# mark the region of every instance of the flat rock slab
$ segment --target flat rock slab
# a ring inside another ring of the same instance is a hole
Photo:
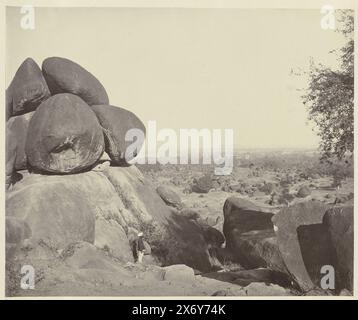
[[[321,276],[320,272],[322,265],[334,265],[335,259],[330,242],[329,234],[322,224],[323,217],[328,208],[324,203],[317,201],[306,201],[283,209],[273,217],[278,244],[282,257],[291,275],[303,291],[309,291],[320,285]]]

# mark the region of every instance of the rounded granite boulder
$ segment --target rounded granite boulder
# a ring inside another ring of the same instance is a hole
[[[98,79],[85,69],[78,64],[68,59],[57,57],[51,57],[44,60],[42,64],[42,71],[52,94],[65,93],[70,93],[80,96],[88,105],[105,104],[109,104],[108,96],[105,89]]]
[[[82,99],[75,95],[66,93],[53,96],[40,105],[33,116],[29,124],[25,150],[29,164],[33,169],[53,173],[72,173],[79,172],[94,165],[101,156],[104,149],[104,139],[102,130],[94,113],[91,109]]]
[[[145,137],[146,130],[144,125],[140,119],[133,113],[125,109],[118,107],[107,105],[96,105],[91,108],[96,114],[104,132],[105,140],[105,150],[110,157],[114,164],[121,165],[128,165],[130,161],[136,157],[142,147]]]
[[[43,101],[50,97],[50,91],[42,73],[39,67],[33,59],[27,58],[19,67],[9,87],[6,91],[6,115],[7,119],[11,116],[23,114],[35,110],[40,104]]]

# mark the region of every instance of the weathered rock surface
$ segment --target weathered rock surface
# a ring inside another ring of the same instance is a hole
[[[50,91],[41,71],[39,67],[33,59],[27,58],[19,67],[6,93],[6,99],[7,119],[11,116],[23,114],[35,110],[40,104],[43,101],[50,97]]]
[[[32,232],[32,237],[42,239],[55,248],[61,248],[77,241],[85,241],[94,244],[121,260],[131,261],[130,228],[144,232],[144,239],[149,243],[153,256],[159,259],[164,265],[175,264],[184,264],[200,270],[207,271],[211,269],[213,263],[209,251],[209,245],[205,238],[203,230],[196,222],[186,218],[174,215],[156,192],[154,187],[145,179],[135,166],[129,167],[109,167],[103,172],[94,171],[72,175],[49,175],[31,174],[24,176],[22,180],[15,184],[7,195],[6,206],[7,216],[23,219],[29,226]]]
[[[205,175],[197,179],[194,179],[194,183],[192,187],[192,191],[198,193],[208,193],[213,187],[213,183],[210,175]]]
[[[201,270],[211,270],[211,263],[208,244],[205,240],[202,228],[196,222],[184,217],[174,214],[159,196],[152,185],[146,180],[135,166],[129,167],[110,167],[105,174],[126,206],[127,210],[132,213],[133,220],[130,226],[145,233],[144,238],[149,242],[153,255],[158,257],[164,265],[175,264],[185,264],[191,267]]]
[[[225,219],[224,226],[224,233],[228,242],[229,247],[231,244],[231,239],[234,237],[230,233],[237,235],[254,230],[262,230],[273,229],[273,225],[271,219],[274,214],[272,210],[268,208],[263,208],[258,206],[252,202],[248,200],[241,198],[233,197],[229,197],[225,202],[223,210]]]
[[[226,201],[224,205],[224,224],[223,229],[226,240],[226,248],[231,251],[236,261],[247,269],[260,268],[258,267],[268,268],[285,273],[287,272],[286,267],[282,259],[278,246],[272,223],[273,211],[270,209],[262,208],[247,200],[230,196]]]
[[[273,284],[267,284],[260,282],[256,282],[258,283],[252,282],[254,283],[251,283],[247,286],[243,288],[243,290],[247,296],[285,296],[290,295],[290,291],[277,285]]]
[[[237,257],[241,257],[237,261],[246,268],[256,268],[263,267],[282,272],[287,272],[285,264],[282,258],[274,231],[268,229],[266,230],[253,230],[249,232],[246,232],[240,235],[236,242],[236,249],[233,254]]]
[[[7,154],[6,158],[9,159],[15,157],[14,170],[19,170],[27,168],[27,159],[25,151],[25,147],[27,134],[29,123],[34,113],[35,112],[30,112],[23,115],[13,117],[8,120],[6,124],[6,137],[8,148],[7,153],[13,153],[11,154]]]
[[[164,277],[163,279],[169,281],[178,281],[182,282],[189,281],[193,281],[194,279],[194,270],[191,268],[185,265],[173,265],[163,268],[165,272]]]
[[[13,174],[15,170],[16,156],[16,152],[17,144],[13,142],[15,141],[12,139],[6,139],[5,169],[5,186],[7,190],[11,185],[12,181]],[[9,134],[12,134],[9,130],[8,131]]]
[[[114,163],[120,165],[128,165],[138,154],[144,142],[146,130],[144,125],[140,119],[133,113],[123,108],[107,105],[96,105],[91,107],[96,114],[104,132],[106,147],[106,151]],[[134,144],[133,143],[135,140],[135,148],[133,149]]]
[[[159,195],[167,205],[180,209],[182,206],[182,202],[180,196],[173,190],[168,187],[160,186],[156,189],[156,190]]]
[[[104,150],[104,139],[102,130],[94,113],[88,105],[80,98],[72,94],[58,94],[48,99],[39,106],[32,118],[29,124],[25,149],[28,161],[32,168],[36,170],[55,173],[72,173],[81,171],[93,165],[101,156]]]
[[[183,216],[189,218],[187,219],[191,219],[195,220],[199,218],[200,216],[198,212],[192,209],[184,208],[177,214],[179,214]]]
[[[287,288],[291,286],[290,279],[287,274],[279,272],[264,268],[257,269],[243,270],[238,271],[216,272],[208,273],[203,275],[203,276],[211,278],[236,284],[242,286],[246,286],[253,282],[260,282],[276,284]]]
[[[96,77],[78,64],[68,59],[57,57],[51,57],[44,60],[42,64],[42,69],[43,73],[52,95],[60,93],[72,93],[82,98],[88,105],[103,104],[109,104],[108,96],[103,86]]]
[[[133,255],[126,233],[123,227],[117,222],[115,218],[111,219],[108,217],[97,216],[95,224],[95,238],[94,245],[106,251],[111,255],[123,261],[128,262],[134,262]]]
[[[296,281],[303,291],[309,291],[320,285],[321,275],[321,267],[325,265],[335,265],[335,255],[333,251],[330,237],[327,230],[322,224],[323,217],[328,208],[326,205],[318,201],[307,201],[283,209],[273,217],[278,244],[282,257],[293,279]]]
[[[31,237],[31,230],[27,223],[22,219],[21,219],[14,217],[8,216],[10,217],[6,217],[6,228],[5,226],[6,234],[6,242],[7,244],[12,243],[17,244]]]
[[[353,269],[354,265],[353,252],[354,247],[353,218],[354,213],[353,206],[338,206],[330,209],[324,214],[323,223],[328,230],[337,258],[337,263],[335,268],[336,272],[336,282],[337,286],[336,290],[349,289],[352,293],[353,289]]]
[[[216,247],[218,248],[222,246],[225,242],[225,238],[223,234],[218,230],[215,228],[208,225],[201,225],[202,231],[203,229],[203,234],[206,241],[211,247]]]
[[[297,193],[297,197],[302,198],[304,198],[310,195],[311,195],[311,191],[309,187],[307,186],[302,186],[298,191]]]
[[[14,185],[13,189],[7,194],[6,203],[6,216],[16,218],[22,220],[28,225],[32,232],[32,237],[44,240],[52,246],[58,248],[62,248],[72,242],[83,240],[93,243],[95,234],[95,215],[92,207],[85,195],[79,191],[83,185],[90,185],[91,177],[75,176],[71,177],[63,176],[52,176],[30,175]]]
[[[242,287],[229,283],[190,274],[187,282],[175,276],[179,272],[174,272],[173,267],[163,268],[152,265],[142,265],[129,262],[124,264],[102,250],[87,242],[78,242],[70,244],[60,253],[52,250],[43,242],[39,241],[30,246],[25,246],[17,252],[17,259],[7,264],[6,275],[6,296],[159,296],[207,296],[219,291],[231,296],[242,296],[246,294]],[[33,265],[36,271],[35,290],[22,290],[18,284],[18,269],[25,264]],[[191,268],[183,266],[180,272]],[[169,280],[164,279],[166,273]]]

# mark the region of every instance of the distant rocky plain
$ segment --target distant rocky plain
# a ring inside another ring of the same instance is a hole
[[[238,161],[231,176],[214,176],[211,166],[189,165],[131,165],[124,155],[129,143],[125,141],[125,133],[134,127],[145,132],[145,126],[135,114],[126,108],[110,105],[105,88],[96,77],[77,63],[65,58],[51,57],[44,60],[40,68],[32,58],[26,59],[19,67],[6,93],[6,296],[275,296],[298,295],[353,295],[353,178],[346,177],[338,189],[329,174],[308,172],[294,165],[284,168],[260,165],[253,160],[247,166]],[[143,264],[135,263],[133,245],[138,231],[144,232],[146,251]],[[22,266],[33,266],[35,278],[35,288],[26,290],[20,287]],[[334,279],[325,273],[330,270],[334,270]]]

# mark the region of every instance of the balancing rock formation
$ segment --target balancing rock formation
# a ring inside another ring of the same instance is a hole
[[[225,240],[219,231],[204,229],[194,220],[175,214],[157,192],[155,188],[130,161],[138,155],[145,138],[145,125],[132,111],[110,105],[106,91],[102,85],[93,75],[77,64],[67,59],[54,57],[45,60],[42,65],[42,71],[30,57],[21,65],[6,93],[8,117],[6,132],[6,251],[7,261],[15,274],[21,263],[30,263],[36,268],[41,261],[58,261],[65,262],[67,268],[74,268],[69,261],[75,261],[81,267],[90,265],[101,266],[106,263],[105,252],[119,261],[118,267],[133,262],[133,237],[139,230],[144,233],[150,255],[145,257],[154,265],[183,264],[208,273],[218,261],[211,254],[214,245],[220,246]],[[126,150],[134,141],[136,149],[129,158]],[[136,130],[132,141],[126,141],[126,134]],[[85,263],[81,255],[90,256],[90,261]],[[12,273],[10,269],[7,273],[8,280]],[[71,294],[73,286],[67,285],[72,289],[66,293]]]
[[[9,187],[16,171],[27,169],[38,172],[56,174],[65,174],[76,173],[88,170],[100,163],[104,149],[112,160],[112,165],[123,166],[128,166],[130,161],[136,157],[141,148],[145,138],[145,127],[141,120],[133,113],[125,109],[109,105],[108,96],[103,86],[96,77],[76,63],[68,59],[57,57],[44,59],[41,70],[33,59],[27,58],[20,66],[6,92],[7,133],[6,146],[6,171],[7,187]],[[128,157],[126,151],[133,141],[126,141],[126,133],[132,129],[137,129],[136,134],[140,131],[141,136],[132,137],[137,139],[134,149]]]

